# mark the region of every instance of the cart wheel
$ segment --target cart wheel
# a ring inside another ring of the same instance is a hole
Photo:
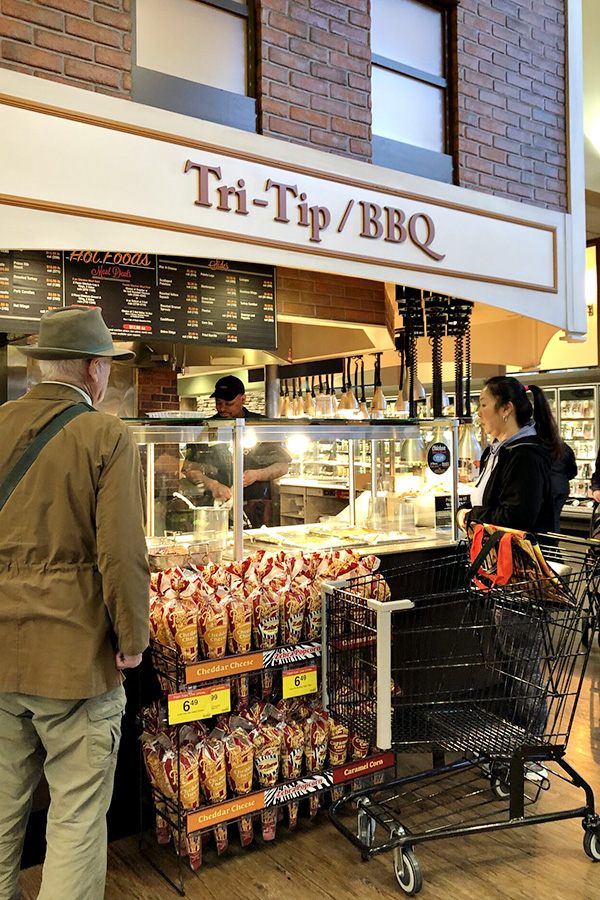
[[[374,840],[376,825],[375,820],[363,809],[358,811],[357,833],[357,837],[366,848],[371,848]]]
[[[399,885],[407,895],[415,895],[420,891],[423,885],[423,880],[419,864],[413,849],[396,847],[393,852],[394,873]]]
[[[498,800],[504,800],[510,797],[510,787],[508,783],[500,777],[496,775],[492,775],[490,781],[490,785],[492,792]]]
[[[595,862],[600,862],[600,839],[597,833],[590,831],[585,831],[583,843],[585,853]]]

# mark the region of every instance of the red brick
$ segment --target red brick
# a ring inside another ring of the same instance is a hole
[[[304,91],[274,82],[270,82],[268,86],[269,95],[274,98],[300,106],[305,106],[312,105],[311,96],[308,92]]]
[[[303,108],[292,107],[290,110],[290,118],[295,121],[306,123],[321,128],[327,128],[329,120],[329,117],[325,114]]]
[[[132,23],[131,16],[126,13],[114,12],[112,10],[104,8],[96,2],[94,9],[94,18],[98,23],[116,28],[122,31],[130,31],[132,27]]]
[[[272,99],[268,97],[261,97],[260,102],[261,110],[266,113],[270,113],[283,118],[288,117],[289,113],[289,107],[286,103]]]
[[[310,59],[317,60],[324,62],[328,61],[329,52],[327,48],[319,46],[318,44],[297,38],[291,38],[290,43],[290,49],[293,53],[305,56]]]
[[[289,70],[307,73],[310,71],[310,60],[299,55],[276,47],[268,47],[268,58],[270,62],[283,67]]]
[[[35,41],[36,45],[56,52],[65,56],[73,56],[84,59],[92,60],[92,44],[80,40],[52,32],[36,30],[35,35]]]
[[[366,159],[371,159],[372,155],[372,146],[371,142],[362,141],[355,138],[350,138],[350,150],[352,154],[362,157]]]
[[[315,316],[315,306],[313,305],[296,303],[286,301],[283,306],[283,312],[290,315]]]
[[[283,119],[279,119],[269,115],[269,129],[276,133],[300,140],[306,140],[309,136],[309,130],[307,126],[302,124]]]
[[[42,0],[44,6],[51,7],[61,11],[85,18],[91,18],[92,8],[92,3],[88,0]]]
[[[263,52],[266,45],[274,45],[283,48],[287,48],[289,44],[289,36],[283,32],[263,26],[261,29],[261,42],[263,46]]]
[[[131,54],[122,51],[100,46],[95,48],[95,59],[96,63],[125,71],[131,71]]]
[[[327,17],[311,9],[307,9],[302,3],[290,2],[289,7],[289,13],[292,19],[298,20],[309,25],[313,25],[327,30],[329,26]]]
[[[347,82],[347,75],[344,68],[335,68],[316,62],[311,64],[311,68],[310,69],[311,75],[325,83],[326,82],[333,82],[344,86]]]
[[[23,65],[51,71],[57,73],[62,71],[62,60],[60,56],[54,53],[32,47],[26,44],[20,43],[14,43],[7,40],[3,40],[1,46],[1,54],[4,59],[13,61]]]
[[[117,70],[77,60],[65,59],[65,74],[100,85],[117,89],[120,87],[120,74]]]
[[[0,35],[15,40],[27,42],[31,43],[33,38],[33,28],[29,25],[21,21],[13,19],[0,15]]]
[[[316,10],[324,14],[333,19],[338,19],[344,22],[347,20],[347,15],[345,9],[345,4],[331,2],[331,0],[310,0],[311,8]]]
[[[328,93],[328,85],[318,78],[300,73],[296,73],[292,72],[290,79],[291,85],[294,87],[326,96]]]
[[[277,29],[289,35],[294,35],[301,38],[307,37],[309,32],[309,27],[307,23],[298,21],[274,11],[269,11],[268,16],[268,23],[273,29]]]
[[[315,129],[311,129],[310,136],[312,142],[321,146],[343,149],[348,146],[348,140],[346,136],[329,132],[325,132]]]
[[[348,103],[319,96],[313,95],[310,99],[310,104],[311,108],[333,115],[344,117],[350,115],[352,118],[352,110]],[[366,110],[360,110],[360,112],[366,114]]]
[[[362,123],[354,122],[343,119],[334,116],[331,121],[331,127],[334,132],[337,132],[365,140],[369,139],[369,126]]]
[[[121,43],[120,33],[116,30],[107,28],[88,21],[67,16],[65,29],[67,33],[89,40],[93,42],[107,45],[115,48],[119,48]]]
[[[327,31],[313,27],[310,30],[310,39],[312,42],[343,53],[347,48],[348,43],[347,39],[341,36],[335,35]]]
[[[58,30],[62,30],[63,24],[63,16],[56,11],[47,9],[37,3],[25,2],[22,0],[2,0],[1,7],[1,11],[4,15],[9,16],[36,24],[42,26]]]

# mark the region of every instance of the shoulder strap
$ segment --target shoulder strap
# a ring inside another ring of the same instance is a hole
[[[23,477],[32,465],[45,445],[69,422],[81,414],[90,411],[95,412],[94,408],[84,402],[80,402],[71,406],[51,419],[30,443],[15,464],[0,487],[0,512]]]

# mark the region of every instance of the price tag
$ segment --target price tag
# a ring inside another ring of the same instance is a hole
[[[179,724],[207,718],[216,715],[227,712],[231,709],[230,686],[226,682],[197,690],[168,696],[168,719],[169,725]]]
[[[318,689],[317,680],[317,666],[313,665],[300,668],[284,671],[282,680],[283,682],[283,698],[286,699],[307,694],[311,694],[316,693]]]

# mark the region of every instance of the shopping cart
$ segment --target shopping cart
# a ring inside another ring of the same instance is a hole
[[[416,894],[423,884],[414,846],[427,841],[574,818],[583,819],[585,853],[600,862],[600,818],[595,812],[593,790],[564,758],[589,654],[581,639],[590,608],[597,622],[600,558],[590,542],[575,538],[539,538],[544,557],[558,575],[482,590],[472,583],[467,545],[459,545],[440,557],[386,572],[387,585],[377,576],[330,584],[324,590],[325,619],[324,694],[331,716],[377,747],[402,752],[433,752],[432,767],[378,787],[357,790],[336,801],[329,810],[333,823],[361,852],[363,859],[391,850],[397,882],[407,894]],[[586,802],[577,808],[538,813],[535,804],[550,784],[550,764],[554,775],[583,791]]]

